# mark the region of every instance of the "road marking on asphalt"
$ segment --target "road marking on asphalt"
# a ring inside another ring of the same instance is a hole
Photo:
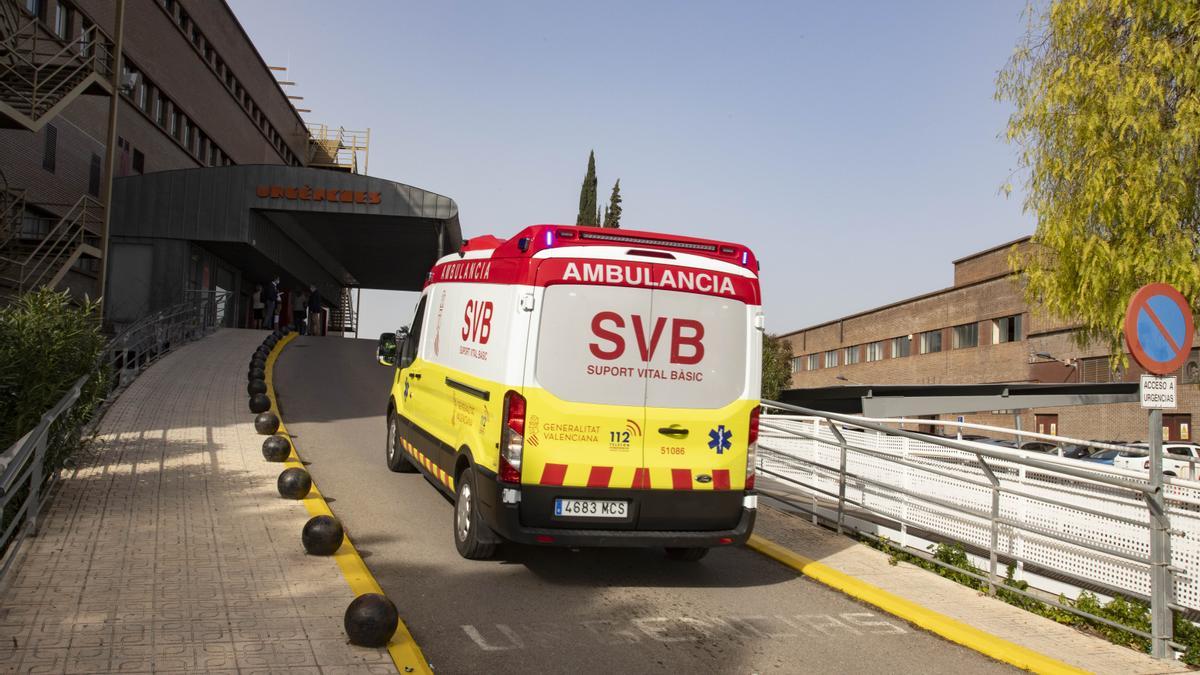
[[[808,558],[758,535],[751,535],[747,547],[798,571],[805,576],[860,600],[956,643],[990,657],[1025,670],[1048,674],[1087,673],[1085,671],[994,635],[890,593],[833,568]]]
[[[873,612],[851,612],[838,614],[763,615],[708,617],[675,616],[641,617],[626,619],[597,619],[573,622],[544,622],[517,624],[461,625],[462,632],[481,650],[490,652],[549,647],[586,641],[606,646],[643,643],[683,643],[725,639],[801,637],[819,633],[823,635],[848,637],[863,636],[908,635],[912,631]]]
[[[347,535],[340,549],[333,556],[353,593],[357,596],[366,593],[385,594]],[[395,633],[386,647],[398,671],[405,673],[420,673],[432,675],[432,670],[404,622],[400,619]],[[280,424],[277,434],[287,438],[292,448],[292,453],[284,464],[285,467],[305,468],[298,455],[294,441],[286,429],[282,415],[277,405],[273,383],[273,367],[284,347],[298,336],[293,332],[282,338],[269,354],[265,364],[265,381],[272,411],[280,418]],[[311,516],[333,514],[314,480],[308,496],[302,500]]]

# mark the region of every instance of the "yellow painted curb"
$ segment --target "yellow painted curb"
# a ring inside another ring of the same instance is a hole
[[[356,597],[365,593],[384,593],[347,535],[342,544],[333,557],[339,566],[346,581]],[[433,671],[402,619],[387,646],[387,648],[397,670],[403,673],[423,673],[431,675]],[[264,370],[268,396],[271,402],[271,409],[280,419],[278,434],[288,439],[292,452],[284,466],[304,468],[291,437],[283,423],[276,401],[273,383],[273,366],[284,347],[298,336],[293,332],[281,338],[268,356]],[[310,515],[334,515],[314,482],[308,496],[302,500]]]
[[[789,567],[812,579],[871,605],[963,646],[1000,661],[1028,671],[1050,675],[1087,673],[1088,672],[993,635],[962,622],[924,607],[794,552],[758,535],[752,535],[747,543],[748,547]]]

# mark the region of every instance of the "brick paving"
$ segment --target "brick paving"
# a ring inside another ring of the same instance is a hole
[[[1102,638],[1087,634],[1007,604],[914,565],[902,562],[892,565],[887,554],[812,523],[799,516],[766,505],[760,500],[760,514],[756,524],[755,533],[791,550],[886,591],[1001,638],[1090,672],[1121,674],[1180,673],[1191,671],[1183,663],[1158,661],[1143,653],[1115,645]]]
[[[182,348],[151,367],[122,394],[102,421],[94,444],[80,455],[78,469],[67,474],[43,517],[40,535],[27,541],[21,559],[0,584],[0,672],[74,673],[131,672],[182,672],[395,673],[387,651],[348,645],[342,627],[343,610],[354,597],[333,559],[305,555],[299,535],[309,515],[302,503],[279,498],[274,484],[281,465],[266,462],[246,404],[246,366],[264,331],[224,330]]]

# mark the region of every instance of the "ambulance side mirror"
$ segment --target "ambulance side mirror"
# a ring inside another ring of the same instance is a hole
[[[396,333],[382,333],[379,338],[377,346],[376,357],[378,363],[382,365],[391,367],[395,365],[398,351],[398,345]]]
[[[397,359],[399,362],[399,368],[403,369],[409,367],[415,359],[415,353],[416,345],[411,342],[409,328],[403,327],[398,330],[396,335],[397,343]]]

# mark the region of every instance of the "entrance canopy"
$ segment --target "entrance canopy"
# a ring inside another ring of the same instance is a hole
[[[367,176],[319,169],[271,165],[241,165],[169,171],[119,178],[114,182],[112,236],[127,239],[184,239],[204,246],[253,277],[267,279],[276,274],[300,284],[317,284],[325,293],[351,286],[395,290],[421,290],[428,271],[442,253],[460,248],[461,236],[457,204],[450,198],[400,183]]]

